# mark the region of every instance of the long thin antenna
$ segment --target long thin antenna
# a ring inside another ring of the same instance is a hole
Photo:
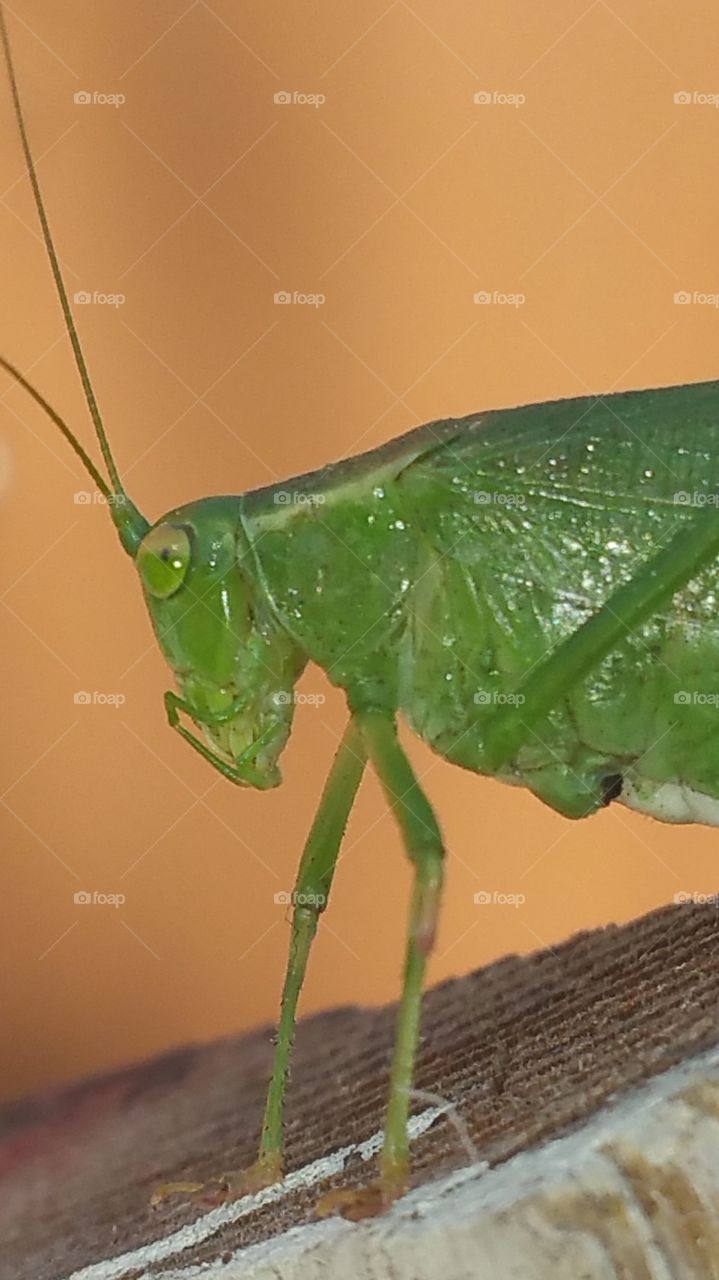
[[[58,413],[48,402],[44,397],[12,363],[0,355],[0,366],[8,372],[30,395],[51,419],[63,434],[73,450],[82,462],[100,491],[107,498],[113,497],[112,492],[106,482],[89,456],[74,434]]]
[[[21,104],[6,23],[4,7],[0,0],[0,33],[10,81],[14,109],[33,193],[47,252],[79,373],[98,440],[113,488],[119,495],[124,492],[105,431],[78,336],[47,217],[30,147]],[[93,477],[98,484],[98,474],[72,434],[35,390],[29,386],[14,368],[3,361],[4,367],[8,368],[47,411],[66,436],[74,449],[93,472]]]

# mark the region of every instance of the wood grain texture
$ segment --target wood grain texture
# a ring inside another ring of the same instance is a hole
[[[361,1224],[314,1220],[316,1199],[329,1187],[359,1185],[374,1173],[395,1009],[342,1009],[305,1020],[299,1029],[288,1124],[288,1177],[283,1185],[213,1210],[171,1201],[152,1214],[148,1197],[158,1181],[209,1177],[248,1164],[254,1153],[271,1050],[270,1030],[182,1051],[7,1108],[0,1115],[0,1277],[4,1280],[131,1280],[195,1276],[250,1277],[427,1277],[609,1277],[714,1277],[719,1267],[719,1232],[715,1212],[719,1189],[719,918],[714,907],[687,905],[663,909],[635,922],[579,935],[558,949],[502,960],[468,977],[446,983],[428,993],[413,1123],[414,1187],[389,1216]]]

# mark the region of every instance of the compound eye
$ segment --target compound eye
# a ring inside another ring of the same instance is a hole
[[[145,587],[149,594],[156,598],[165,599],[173,595],[181,586],[186,576],[191,561],[191,547],[189,535],[183,527],[169,524],[161,524],[150,530],[141,543],[137,557],[138,568]]]

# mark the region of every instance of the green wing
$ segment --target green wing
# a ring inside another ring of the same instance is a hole
[[[719,492],[719,382],[560,402],[496,412],[404,471],[397,483],[425,551],[411,603],[404,657],[403,704],[415,727],[443,754],[472,768],[482,768],[481,723],[489,705],[510,697],[523,674],[570,634],[706,503],[716,503]],[[676,778],[682,768],[698,787],[719,789],[719,752],[716,705],[707,700],[719,685],[719,628],[716,605],[716,570],[700,574],[673,601],[670,613],[655,618],[608,657],[522,752],[522,769],[545,768],[558,761],[584,777],[587,758],[612,772],[641,757],[655,779]],[[693,700],[689,709],[675,698],[684,692]]]

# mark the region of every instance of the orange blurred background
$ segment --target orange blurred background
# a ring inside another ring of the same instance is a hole
[[[431,418],[594,391],[690,382],[719,376],[719,311],[709,303],[675,304],[676,291],[719,292],[717,15],[707,0],[684,12],[674,3],[483,3],[252,4],[235,0],[129,0],[120,12],[114,0],[14,0],[10,24],[35,157],[70,291],[95,298],[74,308],[96,389],[128,491],[150,519],[189,498],[256,487],[364,449]],[[327,700],[299,707],[279,792],[239,792],[211,772],[166,725],[161,698],[169,676],[152,637],[138,585],[102,504],[75,499],[93,487],[43,414],[4,376],[0,379],[2,696],[0,964],[4,1097],[159,1050],[274,1020],[289,937],[287,913],[273,895],[288,889],[344,717],[342,696],[311,669],[300,687]],[[706,829],[664,827],[618,807],[573,825],[525,794],[449,767],[412,740],[409,749],[442,818],[450,852],[446,900],[431,981],[464,973],[502,954],[548,946],[580,929],[628,919],[687,891],[713,891],[719,879],[718,834]],[[374,778],[365,780],[307,981],[303,1011],[396,998],[410,876]],[[2,91],[0,235],[3,291],[0,350],[23,367],[97,455],[30,199],[7,91]],[[480,890],[524,895],[522,906],[475,906]],[[75,904],[75,892],[126,895],[122,906]],[[123,696],[122,705],[74,703],[78,690]],[[275,304],[278,290],[323,296],[319,303]],[[479,291],[524,297],[517,303],[474,303]]]

